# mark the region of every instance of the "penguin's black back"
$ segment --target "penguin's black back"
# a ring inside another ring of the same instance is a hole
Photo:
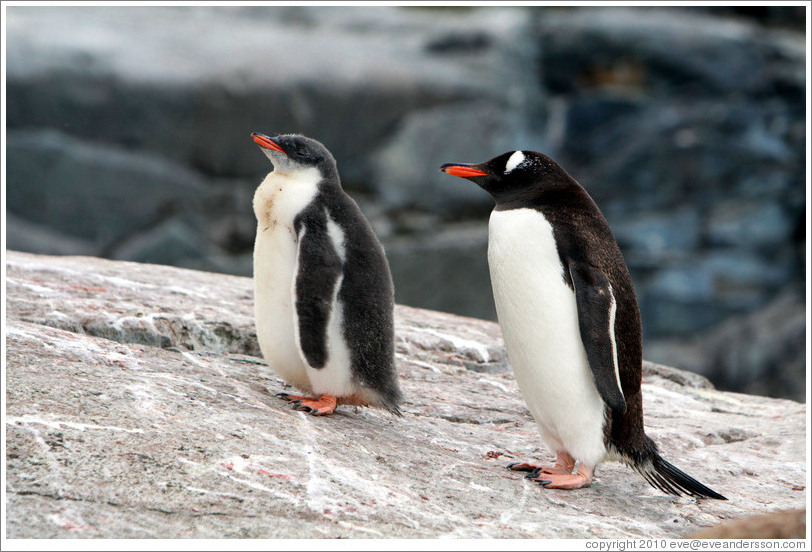
[[[343,332],[350,351],[352,373],[359,383],[380,393],[384,408],[399,414],[397,405],[401,398],[394,361],[394,287],[384,250],[369,223],[355,201],[343,191],[337,182],[322,181],[312,205],[326,209],[331,219],[344,231],[345,243],[345,259],[343,269],[343,276],[337,298],[343,305]]]

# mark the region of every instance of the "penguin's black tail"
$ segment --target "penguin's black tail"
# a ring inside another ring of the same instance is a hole
[[[382,393],[382,406],[388,410],[391,413],[399,417],[404,417],[398,406],[402,399],[402,395],[399,386],[395,385],[394,388],[390,388],[386,393]]]
[[[721,500],[727,500],[727,498],[709,488],[662,458],[657,452],[653,452],[645,461],[633,463],[633,468],[644,477],[649,484],[667,494],[678,495],[683,494],[700,498],[711,498]]]

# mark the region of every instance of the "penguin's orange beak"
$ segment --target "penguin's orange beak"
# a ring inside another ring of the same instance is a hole
[[[276,143],[272,139],[265,135],[258,133],[251,133],[252,138],[260,147],[273,150],[278,151],[287,155],[287,153]]]
[[[466,178],[481,176],[487,176],[488,173],[469,165],[462,164],[446,163],[440,169],[441,171],[451,175]]]

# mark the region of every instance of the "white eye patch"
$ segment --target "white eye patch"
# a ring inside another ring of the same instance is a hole
[[[515,151],[510,157],[507,161],[505,168],[504,174],[508,174],[518,167],[521,163],[525,161],[525,154],[521,151]]]

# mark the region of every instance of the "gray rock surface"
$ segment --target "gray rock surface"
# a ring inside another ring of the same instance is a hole
[[[749,515],[804,507],[806,495],[805,436],[806,406],[792,401],[717,391],[702,377],[646,362],[644,389],[647,428],[669,460],[729,497],[729,501],[698,501],[659,494],[621,464],[603,464],[593,487],[575,492],[544,490],[503,468],[510,460],[548,458],[508,368],[497,324],[400,306],[397,310],[397,357],[405,398],[402,419],[377,410],[342,407],[333,417],[315,418],[295,410],[273,395],[287,388],[258,357],[253,330],[250,279],[161,266],[111,261],[85,257],[51,257],[7,251],[7,347],[6,362],[7,538],[431,537],[500,538],[674,538]]]

